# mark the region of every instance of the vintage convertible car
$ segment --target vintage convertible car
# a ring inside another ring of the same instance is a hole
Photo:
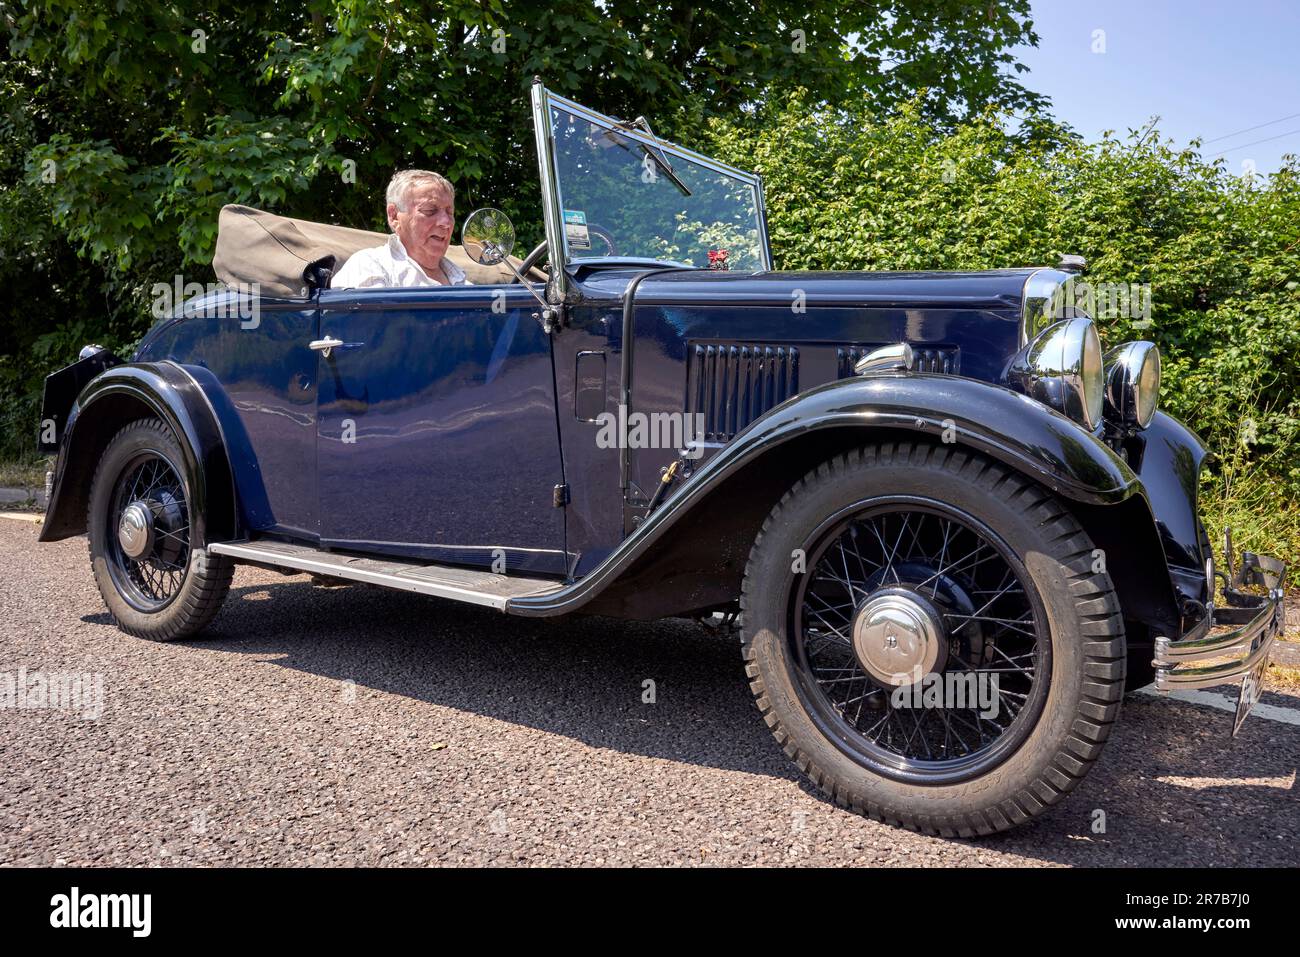
[[[331,268],[382,236],[226,208],[214,266],[227,286],[189,301],[147,333],[128,362],[94,346],[47,381],[45,450],[59,454],[41,540],[88,534],[94,577],[112,615],[127,633],[162,640],[195,634],[216,615],[239,562],[492,606],[511,616],[693,617],[740,633],[744,665],[762,716],[786,754],[835,802],[882,820],[941,835],[986,834],[1027,821],[1068,794],[1098,758],[1129,687],[1153,682],[1162,691],[1239,683],[1238,725],[1253,704],[1282,615],[1280,562],[1247,553],[1218,573],[1197,510],[1198,472],[1207,453],[1192,431],[1158,409],[1159,357],[1151,343],[1129,342],[1103,355],[1095,326],[1064,294],[1082,264],[975,272],[774,272],[759,178],[657,138],[643,119],[620,123],[534,85],[531,93],[546,239],[521,260],[512,259],[513,224],[494,209],[471,214],[453,251],[476,286],[331,290]]]

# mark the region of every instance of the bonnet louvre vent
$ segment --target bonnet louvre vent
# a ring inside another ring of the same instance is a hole
[[[958,374],[960,350],[955,346],[940,346],[926,347],[913,345],[914,371],[931,373]],[[855,374],[854,366],[859,359],[881,346],[875,345],[847,346],[837,348],[836,352],[839,378],[845,378]]]
[[[798,391],[799,349],[787,346],[741,345],[711,345],[695,344],[690,349],[686,399],[687,413],[702,413],[706,442],[727,441],[753,421]]]

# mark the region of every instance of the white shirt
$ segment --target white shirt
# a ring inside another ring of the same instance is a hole
[[[417,262],[409,257],[399,237],[393,233],[385,245],[361,250],[352,255],[331,280],[330,287],[335,289],[367,287],[407,287],[444,285],[439,281],[431,278]],[[441,265],[451,285],[467,285],[471,284],[463,271],[444,256]]]

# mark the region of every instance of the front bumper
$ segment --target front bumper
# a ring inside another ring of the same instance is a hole
[[[1225,577],[1224,593],[1228,606],[1219,608],[1211,604],[1201,622],[1179,641],[1157,636],[1154,648],[1155,688],[1162,692],[1202,688],[1239,681],[1264,670],[1274,641],[1282,632],[1284,623],[1283,582],[1286,566],[1278,559],[1246,552],[1235,575]],[[1242,586],[1261,585],[1268,594],[1258,595],[1241,591]],[[1240,627],[1221,634],[1211,634],[1213,628],[1233,624]]]

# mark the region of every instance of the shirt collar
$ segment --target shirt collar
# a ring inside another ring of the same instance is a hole
[[[455,285],[464,284],[466,276],[463,270],[445,255],[442,260],[442,267],[450,282]]]
[[[419,263],[409,256],[398,235],[394,233],[389,236],[388,244],[391,254],[396,261],[405,261],[417,269],[429,279],[427,272]],[[450,284],[463,284],[466,277],[464,271],[444,255],[441,264]]]

